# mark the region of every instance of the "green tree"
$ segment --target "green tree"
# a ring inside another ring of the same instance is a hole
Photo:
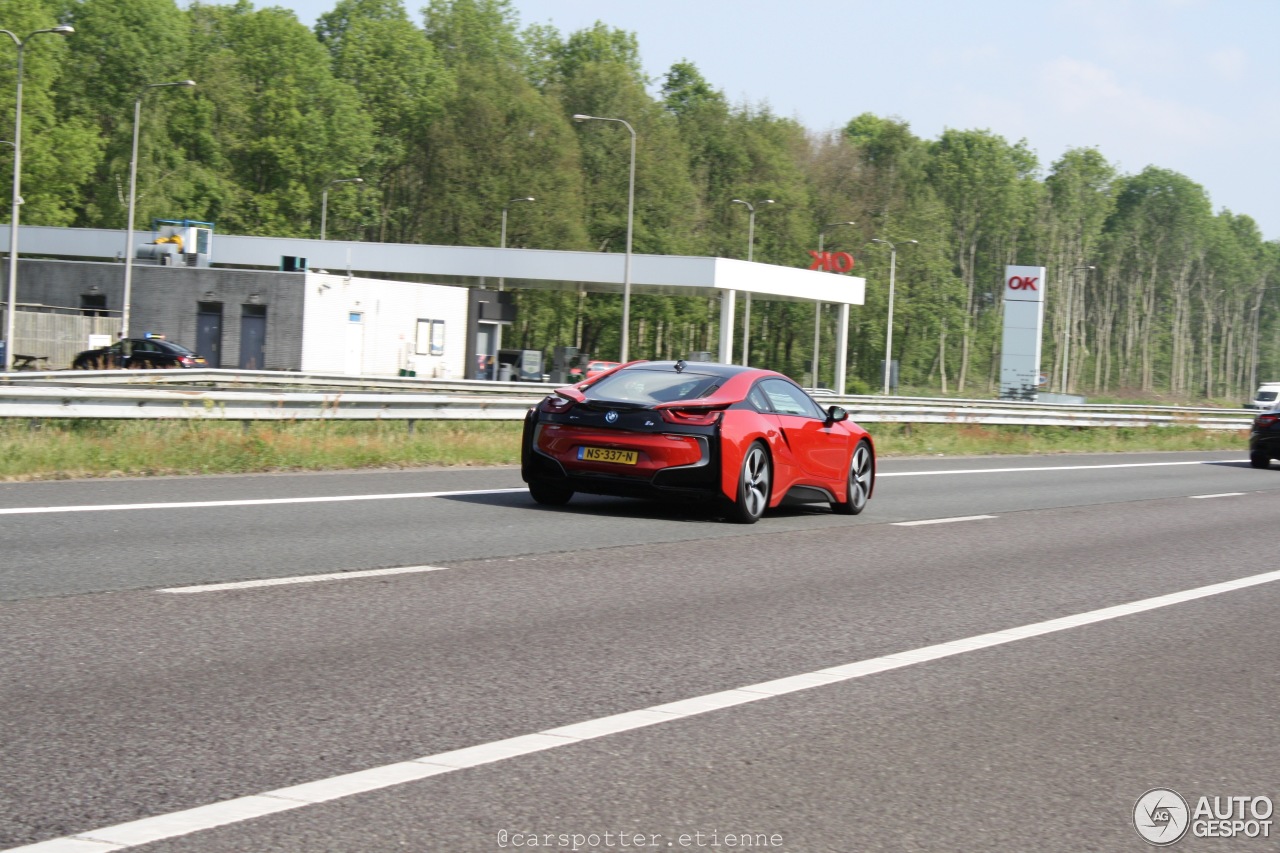
[[[510,216],[509,245],[578,250],[586,244],[581,222],[581,178],[570,128],[554,102],[550,102],[523,77],[524,51],[509,4],[495,0],[435,0],[427,10],[426,33],[456,81],[438,118],[422,131],[413,152],[414,164],[423,179],[425,196],[419,214],[417,232],[423,241],[459,245],[493,246],[498,244],[501,212],[511,199],[533,195],[538,201]]]
[[[687,156],[673,120],[646,92],[633,36],[598,25],[561,41],[544,32],[540,44],[550,55],[540,64],[546,98],[557,103],[566,124],[575,113],[626,121],[636,134],[636,164],[633,251],[637,253],[686,254],[691,247],[697,193],[688,179]],[[623,252],[626,247],[631,136],[618,122],[587,121],[575,130],[585,222],[590,246],[602,251]],[[679,336],[672,333],[690,306],[684,301],[638,297],[631,304],[630,356],[641,357],[662,352]],[[621,303],[615,296],[582,300],[579,347],[595,354],[616,357],[620,346]]]
[[[1120,310],[1124,327],[1117,329],[1121,384],[1151,393],[1161,384],[1178,394],[1187,391],[1188,337],[1191,320],[1194,273],[1207,248],[1207,233],[1212,214],[1209,199],[1203,188],[1176,172],[1149,166],[1140,173],[1122,182],[1114,211],[1107,224],[1109,247],[1106,263],[1116,281],[1127,281]]]
[[[203,207],[203,216],[229,232],[308,236],[318,235],[321,191],[331,179],[358,174],[373,155],[371,119],[359,109],[358,96],[350,85],[333,77],[328,54],[314,35],[289,12],[274,7],[255,11],[247,0],[232,6],[192,5],[191,68],[200,87],[198,103],[188,104],[183,141],[192,155],[188,209]]]
[[[332,56],[335,77],[353,86],[360,98],[361,110],[375,122],[374,150],[361,175],[368,189],[364,197],[377,200],[376,223],[368,227],[367,236],[378,241],[411,242],[417,239],[422,200],[427,195],[420,171],[414,168],[412,153],[426,128],[443,114],[449,98],[454,94],[454,75],[444,65],[427,35],[412,24],[400,0],[341,0],[331,12],[321,16],[315,31]],[[347,212],[356,215],[361,194],[348,194]]]
[[[137,170],[138,207],[171,217],[185,215],[171,194],[181,190],[187,155],[175,136],[181,113],[174,110],[174,99],[190,99],[189,91],[148,87],[192,78],[188,63],[188,18],[172,0],[80,0],[71,5],[71,15],[78,32],[68,43],[74,57],[72,79],[61,94],[66,114],[81,116],[99,128],[107,144],[85,196],[80,223],[100,227],[123,228],[127,221],[127,201],[135,107],[141,97]]]
[[[1116,171],[1095,148],[1072,149],[1055,162],[1045,182],[1046,191],[1040,203],[1038,255],[1046,264],[1050,284],[1048,294],[1052,339],[1060,345],[1054,346],[1050,375],[1062,377],[1064,355],[1072,360],[1067,376],[1080,384],[1084,363],[1092,354],[1096,370],[1101,371],[1107,355],[1106,342],[1114,328],[1117,303],[1114,291],[1102,289],[1096,269],[1100,256],[1104,225],[1114,206]],[[1059,389],[1064,393],[1072,393],[1070,387]],[[1072,346],[1062,346],[1070,339]]]
[[[103,145],[97,125],[81,116],[65,115],[59,107],[59,94],[66,89],[74,63],[67,41],[79,37],[44,34],[30,36],[37,30],[51,28],[62,22],[55,16],[56,6],[47,0],[0,0],[0,26],[25,41],[24,56],[22,132],[22,193],[24,204],[19,219],[27,224],[64,226],[74,224]],[[0,54],[9,53],[0,66],[0,112],[9,122],[0,134],[9,144],[0,147],[0,162],[12,162],[16,85],[16,44],[7,36],[0,35]],[[0,169],[0,181],[6,200],[12,196],[12,169],[7,167]]]
[[[935,192],[946,208],[950,222],[948,241],[956,274],[965,287],[966,299],[960,349],[957,391],[965,391],[975,343],[990,357],[988,388],[994,384],[1000,312],[999,289],[1001,267],[1016,256],[1016,240],[1028,216],[1028,185],[1036,168],[1035,158],[1022,141],[1014,146],[989,131],[962,131],[947,129],[931,147],[926,171]],[[979,281],[989,282],[979,290]]]
[[[766,108],[735,110],[730,121],[730,134],[741,141],[745,171],[734,176],[729,203],[718,200],[729,215],[728,257],[746,257],[744,207],[730,203],[736,197],[753,203],[768,198],[775,203],[757,209],[753,257],[758,262],[807,267],[812,257],[807,252],[817,244],[804,168],[810,152],[810,141],[803,127],[793,120],[780,118]],[[813,306],[789,301],[752,301],[750,363],[797,375],[802,373],[811,354],[813,327]]]

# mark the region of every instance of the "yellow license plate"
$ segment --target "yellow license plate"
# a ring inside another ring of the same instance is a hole
[[[608,448],[594,447],[580,447],[578,453],[578,459],[584,461],[603,462],[633,465],[637,464],[638,458],[638,452]]]

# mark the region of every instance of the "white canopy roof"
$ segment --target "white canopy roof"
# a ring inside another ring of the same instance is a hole
[[[513,288],[550,288],[621,294],[624,286],[625,254],[613,253],[441,246],[213,234],[210,258],[213,264],[279,269],[282,257],[305,258],[307,267],[385,276],[408,275],[440,279],[459,284],[492,284],[496,279]],[[721,298],[720,361],[732,359],[736,297],[740,291],[749,298],[830,303],[840,306],[838,352],[847,349],[848,307],[865,302],[865,279],[799,268],[720,258],[632,254],[631,291],[633,295],[673,295]],[[124,230],[20,226],[19,255],[96,259],[122,258],[126,243]],[[837,359],[836,388],[844,390],[844,359]],[[129,244],[134,247],[148,241],[149,231],[138,230]],[[9,229],[0,229],[0,251],[8,253]]]
[[[625,254],[613,253],[441,246],[227,235],[214,233],[211,257],[213,264],[278,268],[283,256],[306,258],[308,267],[386,275],[405,274],[480,280],[502,279],[512,287],[551,287],[622,293]],[[727,291],[749,293],[763,298],[854,305],[864,304],[865,279],[798,268],[720,258],[632,254],[632,294],[657,295],[718,296]],[[120,258],[126,245],[123,230],[20,226],[19,254],[79,258]],[[0,250],[8,251],[8,229],[0,229]],[[146,243],[148,231],[137,231],[134,244]]]

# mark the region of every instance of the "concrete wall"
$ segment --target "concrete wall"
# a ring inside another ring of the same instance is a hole
[[[409,369],[426,378],[463,378],[467,337],[467,288],[324,274],[141,265],[133,266],[130,336],[154,333],[196,350],[199,307],[220,304],[222,311],[221,361],[213,367],[240,368],[240,334],[243,313],[265,308],[267,327],[264,369],[396,376],[401,369]],[[123,308],[124,268],[122,263],[20,259],[18,291],[19,316],[48,307],[80,312],[82,294],[95,293],[105,296],[105,311],[118,319]],[[440,355],[416,351],[418,320],[444,321],[444,351]],[[34,342],[23,342],[27,350],[33,350]],[[76,351],[89,348],[87,339]]]
[[[130,336],[152,332],[194,349],[196,345],[198,303],[220,303],[223,308],[222,360],[216,367],[239,367],[240,321],[244,305],[265,305],[267,322],[265,369],[302,369],[304,273],[290,273],[134,265],[133,270]],[[106,310],[118,318],[123,307],[124,267],[122,263],[105,263],[20,259],[17,300],[22,311],[38,306],[79,309],[82,295],[95,288],[106,297]]]

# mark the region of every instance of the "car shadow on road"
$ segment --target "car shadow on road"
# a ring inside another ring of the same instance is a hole
[[[576,494],[567,505],[559,506],[537,505],[527,491],[482,495],[443,495],[441,499],[495,507],[532,510],[536,512],[620,519],[629,518],[683,522],[706,522],[715,521],[724,514],[723,509],[708,501],[688,501],[662,502],[631,498]]]
[[[1207,461],[1201,464],[1223,467],[1246,468],[1253,468],[1252,464],[1246,460],[1223,460],[1219,461]]]
[[[479,495],[442,495],[440,499],[499,508],[523,509],[559,515],[581,516],[584,520],[597,519],[624,519],[666,521],[677,523],[721,523],[726,521],[726,507],[713,500],[676,500],[662,501],[633,498],[577,494],[564,506],[547,506],[538,504],[524,491]],[[803,517],[832,514],[829,507],[819,504],[807,505],[787,505],[766,511],[762,519]]]

